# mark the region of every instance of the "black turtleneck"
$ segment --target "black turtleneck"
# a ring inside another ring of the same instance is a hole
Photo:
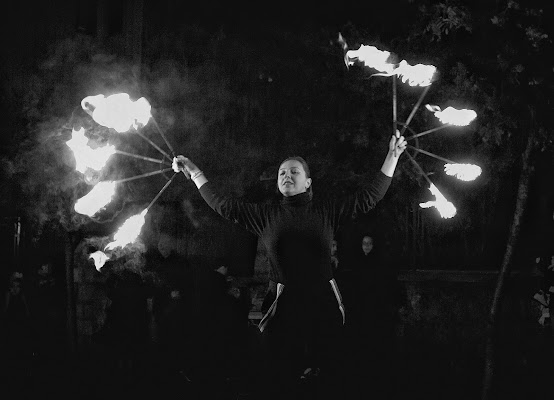
[[[308,203],[308,202],[312,200],[312,193],[310,192],[305,192],[292,196],[286,196],[288,197],[283,196],[281,200],[281,204],[285,205],[303,205]]]
[[[261,238],[266,248],[273,279],[290,287],[304,287],[309,284],[327,283],[333,276],[330,260],[331,242],[342,220],[349,218],[355,213],[368,213],[386,193],[392,179],[380,172],[367,185],[364,189],[346,197],[322,201],[313,200],[310,192],[284,198],[278,204],[250,203],[234,198],[229,198],[218,194],[211,181],[200,187],[200,193],[209,206],[225,218],[241,225]]]

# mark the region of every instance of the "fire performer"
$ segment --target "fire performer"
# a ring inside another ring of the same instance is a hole
[[[338,286],[333,276],[330,253],[332,240],[342,220],[352,217],[354,212],[368,213],[382,199],[388,189],[399,158],[406,147],[405,139],[398,132],[389,140],[388,151],[380,171],[366,181],[363,189],[344,197],[321,201],[312,200],[312,183],[309,167],[302,157],[289,157],[280,164],[277,177],[277,186],[283,197],[281,201],[275,204],[251,203],[221,195],[200,169],[189,159],[181,155],[174,158],[172,167],[176,172],[181,171],[195,183],[206,203],[221,216],[242,226],[260,237],[266,247],[272,273],[277,282],[277,297],[259,324],[264,346],[264,356],[267,366],[261,378],[265,398],[278,399],[294,399],[298,382],[309,380],[315,374],[320,375],[317,380],[325,386],[317,385],[323,392],[324,398],[339,387],[340,368],[345,366],[339,364],[340,348],[340,337],[345,320],[345,312]]]

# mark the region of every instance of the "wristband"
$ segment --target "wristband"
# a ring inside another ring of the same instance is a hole
[[[202,175],[203,175],[203,172],[201,170],[197,170],[199,171],[193,172],[195,173],[191,175],[191,180],[193,180],[193,181]]]

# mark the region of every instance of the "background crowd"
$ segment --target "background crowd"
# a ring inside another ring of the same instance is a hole
[[[129,269],[107,272],[105,283],[108,300],[103,324],[93,335],[93,363],[99,370],[94,374],[100,381],[95,384],[96,388],[117,388],[126,392],[132,387],[139,391],[179,388],[190,393],[217,398],[248,398],[259,381],[260,346],[259,317],[268,308],[255,303],[252,281],[231,275],[224,259],[209,266],[201,266],[182,255],[170,234],[159,235],[157,246],[146,252],[146,265],[151,274],[139,274]],[[374,236],[367,234],[360,238],[357,252],[349,254],[341,250],[341,244],[334,241],[332,252],[334,272],[344,298],[347,315],[342,343],[336,345],[343,350],[345,364],[341,366],[347,389],[361,393],[369,390],[392,396],[394,376],[390,368],[395,359],[395,327],[399,310],[405,300],[403,291]],[[40,386],[41,370],[63,354],[65,331],[65,303],[63,290],[55,279],[51,263],[43,263],[33,279],[17,271],[11,275],[5,288],[2,306],[1,349],[6,364],[10,365],[7,382],[14,387],[22,387],[30,382]],[[317,382],[317,372],[307,365],[303,375],[298,376],[298,390],[308,393]],[[268,284],[264,305],[272,299],[272,287]]]

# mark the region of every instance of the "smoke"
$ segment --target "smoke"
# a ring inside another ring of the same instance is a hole
[[[135,160],[113,157],[102,171],[87,170],[83,175],[75,170],[75,156],[66,143],[71,137],[72,129],[84,128],[91,148],[114,144],[134,153],[145,152],[146,144],[131,137],[122,138],[105,127],[96,124],[80,106],[80,102],[86,95],[103,91],[131,91],[137,87],[136,73],[132,65],[119,61],[114,57],[84,57],[87,49],[69,45],[67,40],[61,42],[48,60],[42,64],[43,69],[30,79],[26,89],[34,95],[24,96],[25,102],[22,112],[30,122],[27,126],[15,135],[17,142],[17,148],[12,157],[3,160],[13,184],[17,187],[22,199],[16,212],[26,217],[33,235],[40,236],[45,225],[53,222],[66,231],[75,231],[87,225],[112,221],[131,199],[127,189],[131,185],[121,185],[117,199],[93,219],[73,211],[73,207],[77,200],[89,192],[94,185],[104,179],[115,180],[149,171],[150,165],[139,165]],[[69,56],[64,53],[76,51],[80,56]],[[80,38],[75,38],[77,44],[83,44]],[[122,145],[126,138],[128,143]]]
[[[18,213],[26,216],[33,235],[41,235],[44,225],[53,224],[66,231],[91,230],[91,226],[103,225],[110,227],[124,215],[129,205],[148,205],[167,181],[171,174],[161,174],[118,184],[114,199],[91,218],[73,211],[75,202],[88,193],[95,184],[103,180],[120,180],[161,169],[159,164],[121,155],[114,155],[101,171],[88,170],[84,175],[75,170],[75,158],[65,142],[70,139],[72,130],[84,128],[91,147],[113,145],[120,151],[158,159],[163,157],[154,147],[134,132],[120,133],[99,125],[81,108],[81,102],[85,97],[100,94],[128,93],[133,100],[144,96],[151,105],[156,124],[150,123],[140,129],[140,133],[169,152],[157,127],[161,130],[177,154],[201,158],[206,165],[220,165],[220,152],[214,150],[218,140],[209,132],[221,132],[229,126],[229,114],[232,110],[234,120],[240,123],[241,108],[253,109],[249,102],[232,92],[233,80],[217,63],[209,59],[192,65],[184,60],[172,60],[157,58],[155,62],[139,66],[107,50],[100,50],[95,41],[83,34],[56,43],[31,77],[26,75],[17,97],[21,102],[21,115],[26,124],[15,134],[17,149],[4,163],[8,166],[7,170],[21,197]],[[194,197],[195,193],[177,179],[158,201],[179,201]],[[237,143],[236,148],[244,152],[246,147]],[[246,157],[244,163],[254,161]],[[253,156],[259,158],[262,151]],[[127,261],[136,264],[139,260]],[[229,154],[227,158],[237,160]]]
[[[106,253],[110,258],[100,270],[101,274],[118,273],[124,270],[128,270],[136,273],[142,276],[146,274],[145,270],[146,260],[144,255],[146,248],[142,240],[140,238],[122,248],[118,247]],[[103,251],[105,247],[111,240],[109,236],[94,236],[85,238],[79,243],[74,252],[74,261],[76,266],[87,268],[95,268],[93,259],[89,255],[99,250]]]

